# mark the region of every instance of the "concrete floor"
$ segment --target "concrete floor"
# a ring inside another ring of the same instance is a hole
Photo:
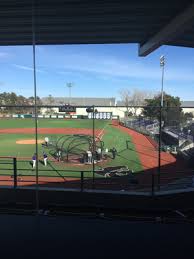
[[[58,216],[54,217],[42,216],[14,215],[0,215],[0,258],[68,258],[145,258],[193,258],[194,230],[194,225],[188,223],[184,224],[170,224],[154,223],[130,222],[122,220],[102,219],[89,216]]]

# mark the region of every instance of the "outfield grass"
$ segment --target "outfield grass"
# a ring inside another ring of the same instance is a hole
[[[40,119],[42,118],[38,119],[38,127],[43,128],[92,128],[93,124],[93,123],[92,119],[70,119],[72,120],[64,119]],[[35,120],[33,119],[0,119],[0,128],[34,128],[35,126]],[[95,120],[95,128],[98,129],[102,128],[110,121],[106,120]]]
[[[133,143],[131,142],[131,138],[127,133],[123,132],[122,132],[118,129],[109,125],[104,129],[106,130],[106,134],[103,136],[102,140],[103,140],[105,144],[105,148],[112,149],[114,146],[117,150],[117,155],[115,160],[111,159],[107,164],[107,166],[113,166],[126,165],[132,170],[135,172],[141,171],[143,169],[142,168],[137,152],[135,151],[135,147]],[[126,141],[129,141],[128,150],[127,148]]]
[[[127,150],[126,146],[126,142],[131,140],[130,136],[126,133],[121,131],[115,127],[111,125],[110,121],[102,120],[96,120],[95,125],[97,129],[103,129],[104,127],[105,133],[102,139],[105,145],[104,147],[110,149],[114,147],[117,149],[118,153],[114,161],[110,152],[110,158],[105,166],[113,166],[126,165],[135,172],[141,171],[142,167],[137,152],[133,151],[135,149],[134,145],[131,141]],[[35,145],[20,145],[16,144],[17,139],[18,140],[32,139],[36,137],[31,134],[0,134],[0,156],[9,156],[26,157],[30,158],[26,161],[18,161],[17,168],[18,166],[18,173],[21,174],[34,175],[35,173],[31,166],[31,158],[35,150]],[[80,177],[80,173],[76,173],[75,171],[82,170],[90,170],[93,168],[88,165],[78,167],[78,165],[49,162],[49,165],[45,168],[40,161],[39,164],[39,176],[47,176],[45,175],[53,176],[61,176]],[[76,120],[44,119],[40,119],[39,122],[38,127],[51,128],[61,128],[59,127],[68,128],[92,128],[92,120]],[[29,119],[0,119],[0,128],[30,128],[34,126],[34,121]],[[13,168],[13,164],[1,164],[6,159],[0,159],[0,174],[12,174],[13,172],[9,170]],[[40,159],[42,159],[42,154],[43,150],[41,145],[38,145]],[[93,174],[89,172],[84,176],[91,177]],[[45,135],[39,135],[38,138],[40,139],[44,139]],[[65,172],[62,170],[76,170],[73,172]],[[49,155],[48,161],[51,157]],[[55,136],[59,137],[60,135]]]

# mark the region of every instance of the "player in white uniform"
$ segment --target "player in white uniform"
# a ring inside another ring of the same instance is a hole
[[[92,155],[91,151],[88,150],[87,152],[88,156],[88,163],[91,164],[92,162]]]
[[[36,162],[37,158],[36,153],[32,156],[32,167],[35,168],[36,166]]]
[[[45,137],[45,145],[48,146],[49,140],[49,138],[47,137]]]

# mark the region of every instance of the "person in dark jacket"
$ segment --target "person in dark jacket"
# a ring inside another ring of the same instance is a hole
[[[114,146],[112,149],[112,159],[115,159],[117,152],[116,148]]]

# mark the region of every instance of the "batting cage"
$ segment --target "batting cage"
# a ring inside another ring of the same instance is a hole
[[[82,162],[84,163],[86,153],[89,151],[93,153],[95,153],[99,147],[102,151],[105,143],[98,137],[93,138],[95,137],[89,135],[73,134],[68,134],[70,135],[66,135],[56,138],[54,136],[48,146],[49,150],[50,149],[49,153],[54,157],[60,161],[69,162]]]

